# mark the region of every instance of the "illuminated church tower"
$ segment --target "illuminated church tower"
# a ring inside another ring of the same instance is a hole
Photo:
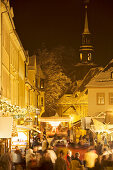
[[[92,63],[94,54],[94,50],[92,45],[92,41],[91,32],[90,34],[88,24],[87,9],[87,3],[85,6],[85,19],[84,30],[82,34],[82,43],[79,50],[80,54],[80,62],[84,64]]]

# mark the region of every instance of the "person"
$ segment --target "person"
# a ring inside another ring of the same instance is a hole
[[[86,166],[88,169],[89,170],[93,169],[95,165],[95,162],[98,157],[98,155],[96,154],[94,149],[90,148],[88,152],[85,153],[84,159],[86,163]]]
[[[33,155],[33,151],[30,147],[26,153],[26,168],[28,168],[28,165],[31,158],[32,153]]]
[[[101,169],[105,169],[107,166],[107,156],[105,155],[102,156],[101,165]]]
[[[56,154],[53,149],[53,146],[49,146],[51,147],[46,151],[49,153],[51,160],[53,164],[53,166],[55,166],[55,162],[57,158]]]
[[[69,149],[67,152],[66,159],[67,169],[69,169],[69,167],[71,160],[72,153]]]
[[[12,154],[12,158],[13,164],[16,170],[21,170],[22,168],[21,164],[22,162],[22,156],[21,152],[18,147],[17,145],[15,148],[15,150]]]
[[[103,145],[99,142],[96,147],[96,151],[98,155],[102,155],[102,149]]]
[[[3,170],[12,170],[12,158],[11,153],[9,148],[5,151],[7,152],[3,154],[0,161],[1,161],[1,163]]]
[[[55,170],[67,170],[66,162],[63,157],[64,155],[64,153],[62,149],[60,152],[60,156],[56,159],[55,164]]]
[[[42,144],[42,152],[44,152],[47,148],[47,141],[45,137],[44,138]]]
[[[31,153],[30,160],[28,163],[28,168],[27,166],[28,170],[37,170],[37,166],[36,155],[33,153],[32,155]]]
[[[41,169],[39,170],[53,170],[53,164],[50,157],[50,154],[45,150],[43,153],[43,155],[41,159],[40,158],[40,163],[38,164],[40,164],[39,168]]]
[[[83,167],[80,159],[79,160],[80,155],[78,151],[76,154],[75,152],[75,159],[71,160],[70,167],[69,165],[70,169],[71,170],[82,170]]]
[[[80,154],[81,153],[77,152],[76,151],[74,160],[78,160],[80,164],[81,165],[82,165],[82,161],[80,159]]]

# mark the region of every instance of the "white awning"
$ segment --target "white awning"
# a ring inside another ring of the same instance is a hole
[[[38,120],[41,122],[52,122],[50,121],[54,122],[52,121],[57,122],[69,122],[70,121],[70,117],[57,117],[53,116],[51,117],[40,117]]]
[[[31,126],[27,126],[17,125],[16,127],[21,129],[32,130],[33,130],[39,133],[43,133],[37,129],[36,129]]]

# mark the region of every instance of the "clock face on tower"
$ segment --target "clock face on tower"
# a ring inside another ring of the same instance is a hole
[[[92,55],[91,53],[88,53],[88,61],[91,61]]]

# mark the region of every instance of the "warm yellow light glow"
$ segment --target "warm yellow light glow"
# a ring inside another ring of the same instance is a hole
[[[55,127],[60,126],[58,125],[62,122],[58,121],[58,122],[57,122],[52,121],[48,123],[52,125],[51,126]]]
[[[12,140],[13,142],[19,140],[27,141],[25,140],[27,140],[27,136],[22,132],[18,132],[18,137],[13,137]]]
[[[73,121],[73,116],[70,116],[71,121]]]

